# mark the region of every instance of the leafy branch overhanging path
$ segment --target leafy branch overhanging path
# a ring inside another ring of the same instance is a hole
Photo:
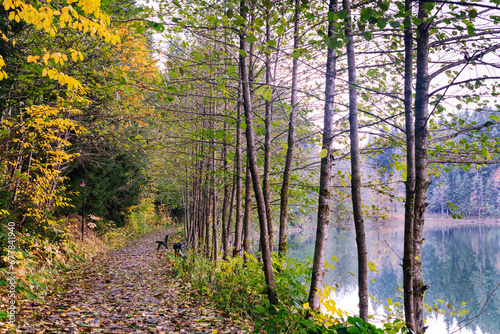
[[[162,240],[166,231],[151,234],[122,249],[109,252],[99,256],[85,264],[80,268],[70,272],[57,291],[50,294],[42,301],[36,301],[22,305],[17,321],[17,332],[24,333],[198,333],[244,333],[243,324],[236,324],[234,320],[226,317],[219,311],[210,306],[206,297],[200,295],[190,287],[187,281],[174,278],[171,273],[172,265],[165,255],[165,248],[157,252],[155,240]],[[170,243],[168,252],[173,252]]]

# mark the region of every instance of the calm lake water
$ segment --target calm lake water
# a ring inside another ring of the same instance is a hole
[[[426,334],[444,334],[448,333],[473,334],[500,334],[500,289],[490,299],[487,307],[478,318],[462,330],[458,330],[480,312],[494,288],[500,283],[500,225],[492,225],[474,224],[439,228],[434,226],[427,227],[424,235],[425,239],[423,249],[423,275],[425,284],[431,285],[425,296],[425,301],[429,306],[439,305],[441,309],[447,309],[447,314],[426,314],[429,327]],[[370,261],[375,263],[378,273],[370,272],[370,279],[375,279],[369,286],[369,291],[380,303],[371,301],[372,314],[384,314],[388,298],[402,303],[401,293],[395,290],[402,288],[403,229],[401,225],[387,223],[368,228],[367,235],[368,257]],[[353,314],[357,314],[357,278],[352,275],[357,273],[356,252],[354,230],[330,228],[327,250],[327,259],[336,269],[327,271],[324,283],[331,286],[338,285],[333,299],[337,302],[337,306]],[[298,233],[290,233],[288,242],[291,246],[289,256],[305,260],[306,256],[312,257],[314,249],[315,231],[305,231]],[[469,310],[469,314],[463,318],[458,318],[448,313],[456,308]],[[451,305],[450,309],[441,303],[438,299]],[[338,261],[332,261],[332,256],[336,257]]]

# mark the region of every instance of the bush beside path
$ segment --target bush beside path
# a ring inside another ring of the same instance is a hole
[[[78,268],[67,273],[67,277],[48,295],[42,300],[26,302],[21,305],[16,321],[18,327],[12,332],[23,333],[199,333],[246,333],[243,324],[224,316],[221,312],[210,306],[207,297],[201,296],[191,288],[188,282],[174,277],[170,272],[172,268],[171,262],[165,252],[173,253],[171,240],[168,249],[156,250],[156,240],[163,240],[165,233],[173,232],[162,230],[148,235],[121,249],[108,252],[98,256]]]

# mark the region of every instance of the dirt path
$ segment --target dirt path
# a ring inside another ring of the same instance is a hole
[[[33,302],[22,307],[17,318],[18,327],[17,332],[26,333],[163,333],[246,333],[234,321],[225,317],[218,311],[209,306],[208,302],[191,290],[187,283],[174,278],[169,275],[170,266],[164,255],[166,249],[156,252],[156,240],[164,240],[165,230],[148,236],[125,248],[107,253],[86,264],[81,268],[71,272],[63,283],[63,289],[46,297],[45,301]]]

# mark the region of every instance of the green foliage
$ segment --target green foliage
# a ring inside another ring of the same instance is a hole
[[[251,254],[246,254],[247,261],[245,263],[242,258],[233,258],[215,264],[195,254],[190,256],[185,262],[188,266],[187,275],[194,287],[211,297],[218,307],[230,313],[253,317],[260,313],[255,307],[264,303],[266,299],[266,287],[260,262]],[[274,253],[273,264],[277,293],[282,296],[281,304],[289,307],[302,305],[307,298],[307,291],[311,269],[310,265],[304,264],[295,259],[280,258]],[[181,260],[177,264],[181,266]]]
[[[340,314],[342,318],[335,318],[310,310],[307,306],[308,289],[310,284],[311,266],[310,259],[305,264],[294,258],[281,258],[274,253],[272,260],[277,292],[281,299],[279,305],[270,305],[267,299],[266,285],[261,268],[262,264],[251,254],[246,254],[247,262],[240,258],[234,258],[217,263],[211,262],[195,253],[183,258],[177,258],[174,263],[174,268],[177,275],[183,275],[190,280],[192,286],[212,300],[216,306],[236,317],[247,317],[253,320],[256,333],[324,333],[339,334],[352,333],[375,334],[386,334],[406,333],[404,322],[398,318],[383,323],[383,328],[378,328],[353,316],[345,316],[344,312],[336,308],[334,302],[329,300],[325,305],[326,309],[336,315]]]
[[[76,160],[76,166],[68,175],[67,188],[70,194],[72,208],[66,208],[58,211],[65,214],[81,214],[83,192],[85,192],[85,212],[114,223],[118,227],[124,226],[129,210],[139,203],[142,188],[147,183],[141,172],[140,153],[122,152],[116,146],[108,145],[105,153],[96,152],[97,157],[85,164],[80,160]],[[85,181],[85,188],[80,187],[81,180]]]

